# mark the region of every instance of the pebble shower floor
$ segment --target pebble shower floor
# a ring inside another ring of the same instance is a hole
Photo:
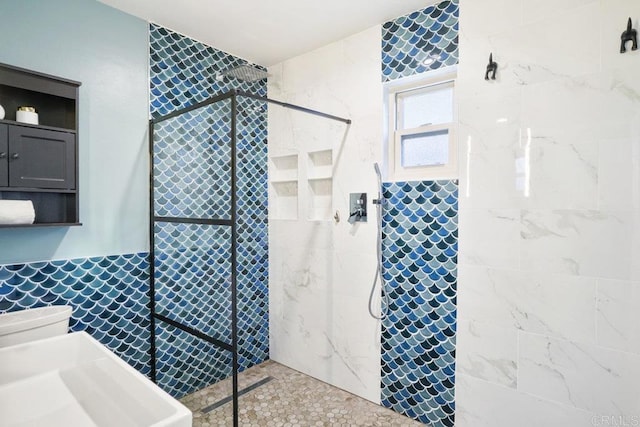
[[[397,413],[272,361],[268,361],[248,369],[239,375],[239,390],[268,378],[272,380],[239,398],[239,425],[255,427],[286,426],[377,426],[381,427],[424,426],[420,423]],[[230,402],[206,414],[201,410],[230,395],[231,387],[229,380],[225,380],[182,398],[181,402],[194,412],[193,427],[226,426],[232,425],[232,407]]]

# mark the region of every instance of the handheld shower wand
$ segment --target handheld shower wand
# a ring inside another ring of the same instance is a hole
[[[388,294],[384,288],[384,279],[382,273],[382,219],[384,200],[382,197],[382,175],[378,163],[374,163],[374,169],[376,173],[378,181],[378,197],[372,201],[376,205],[377,221],[377,245],[376,249],[377,261],[376,271],[369,298],[368,309],[371,316],[379,321],[386,317],[389,305],[388,298]],[[384,303],[382,307],[380,316],[377,316],[374,312],[372,306],[376,285],[379,279],[384,300]]]

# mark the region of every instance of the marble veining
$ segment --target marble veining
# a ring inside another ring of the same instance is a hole
[[[627,353],[616,352],[598,347],[539,336],[523,334],[520,336],[522,349],[520,356],[521,369],[519,386],[522,391],[541,396],[551,397],[555,400],[581,409],[593,411],[600,414],[627,415],[634,414],[640,403],[640,387],[635,380],[640,372],[640,356]],[[597,389],[592,389],[588,384],[598,384]]]
[[[460,61],[457,84],[461,162],[460,235],[456,393],[456,426],[602,425],[639,415],[637,376],[640,366],[636,316],[640,309],[637,286],[640,275],[640,164],[639,53],[619,54],[620,34],[629,16],[640,13],[640,4],[631,0],[609,1],[585,0],[543,1],[460,0]],[[481,78],[489,51],[501,66],[496,81],[488,83]],[[584,33],[578,45],[567,34]]]
[[[640,282],[600,279],[597,288],[597,330],[598,344],[615,349],[640,354],[640,325],[635,321],[637,308],[640,304]]]
[[[367,312],[366,306],[375,265],[375,224],[373,220],[356,226],[347,223],[349,192],[366,192],[370,195],[377,191],[372,162],[380,160],[382,131],[379,125],[383,119],[379,106],[381,89],[380,68],[381,29],[377,26],[300,56],[269,67],[269,97],[353,119],[351,126],[275,106],[269,108],[269,157],[296,155],[295,199],[289,207],[294,206],[296,211],[289,218],[283,218],[276,182],[269,183],[269,211],[270,258],[269,273],[270,359],[376,403],[380,402],[380,325]],[[324,170],[326,178],[332,179],[320,206],[312,183],[318,172],[311,162],[309,153],[329,150],[332,154],[331,166]],[[279,173],[270,160],[272,181]],[[342,221],[335,223],[333,216],[337,210]]]
[[[505,328],[481,322],[459,322],[457,332],[456,344],[457,358],[457,371],[478,378],[482,378],[507,387],[515,388],[517,384],[517,350],[516,339],[517,331],[512,328]]]

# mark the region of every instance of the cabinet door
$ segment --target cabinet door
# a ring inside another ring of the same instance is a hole
[[[75,189],[75,135],[70,133],[16,126],[9,126],[9,185],[13,187],[47,188],[56,189]]]
[[[8,134],[7,125],[0,124],[0,187],[4,187],[8,186]]]

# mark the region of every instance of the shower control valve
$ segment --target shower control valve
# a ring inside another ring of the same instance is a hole
[[[367,208],[366,203],[367,197],[366,193],[350,193],[349,214],[348,222],[351,224],[358,222],[367,222]]]

